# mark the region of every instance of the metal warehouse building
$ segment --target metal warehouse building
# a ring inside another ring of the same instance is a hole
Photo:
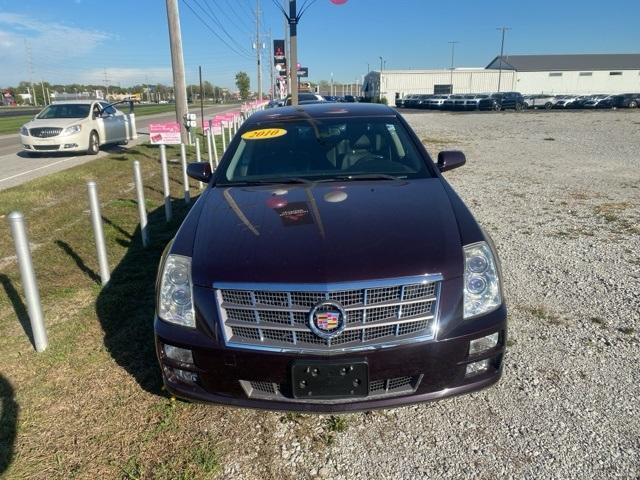
[[[583,94],[640,92],[640,54],[577,54],[573,55],[516,55],[497,57],[484,68],[465,68],[434,70],[390,70],[369,72],[363,84],[363,94],[368,97],[376,97],[380,94],[385,97],[390,105],[395,105],[395,98],[400,98],[408,94],[459,93],[473,93],[503,91],[518,91],[524,94]]]

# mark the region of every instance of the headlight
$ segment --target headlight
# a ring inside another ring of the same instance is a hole
[[[496,263],[490,248],[486,242],[479,242],[464,247],[465,266],[464,279],[464,318],[468,319],[494,310],[502,304],[499,279]]]
[[[24,126],[22,126],[20,130],[20,134],[24,136],[30,136],[29,129]]]
[[[77,133],[81,131],[81,125],[77,124],[79,125],[74,125],[67,127],[62,131],[60,135],[63,136],[71,135]]]
[[[189,327],[195,327],[195,317],[193,304],[193,300],[191,276],[191,258],[178,255],[169,255],[166,260],[162,275],[158,305],[158,314],[165,321]]]

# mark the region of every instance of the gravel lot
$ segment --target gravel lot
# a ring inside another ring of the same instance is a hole
[[[565,112],[474,114],[406,113],[406,117],[432,151],[458,147],[466,152],[468,165],[446,175],[497,243],[503,266],[506,297],[510,310],[510,338],[504,378],[497,386],[476,394],[399,409],[331,417],[269,413],[216,408],[216,428],[239,432],[226,442],[222,478],[262,479],[266,478],[401,479],[430,478],[638,478],[640,474],[640,348],[640,112]]]

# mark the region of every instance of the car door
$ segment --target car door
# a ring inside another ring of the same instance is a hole
[[[105,124],[105,120],[103,117],[103,108],[99,101],[92,105],[91,112],[92,110],[93,128],[97,131],[99,138],[100,144],[105,144],[108,133],[107,135],[107,127]]]
[[[127,128],[125,116],[114,107],[106,102],[100,102],[103,109],[103,114],[102,116],[104,121],[106,134],[105,143],[113,143],[127,140],[127,134],[126,132]]]

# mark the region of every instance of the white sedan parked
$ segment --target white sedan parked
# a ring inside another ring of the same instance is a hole
[[[91,100],[78,100],[74,101],[55,102],[46,107],[20,130],[20,138],[24,151],[32,154],[42,152],[85,152],[91,155],[98,154],[101,145],[117,143],[125,143],[135,136],[134,132],[135,126],[132,116],[126,115],[105,101]]]

